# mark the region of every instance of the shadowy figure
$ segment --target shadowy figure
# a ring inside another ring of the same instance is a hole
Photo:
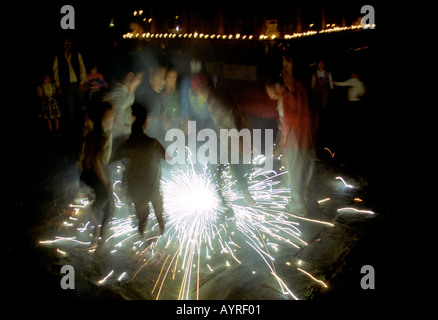
[[[133,105],[135,98],[135,92],[143,81],[143,71],[136,74],[132,72],[128,72],[115,82],[105,95],[104,100],[112,104],[115,114],[112,130],[113,150],[116,150],[120,144],[128,138],[131,131],[132,121],[132,113],[131,106]]]
[[[149,136],[158,139],[160,143],[164,143],[164,132],[161,119],[161,115],[163,100],[162,92],[165,87],[165,80],[166,68],[163,66],[160,65],[148,68],[148,81],[142,84],[142,85],[136,93],[135,102],[143,106],[147,109],[148,117],[148,122],[146,132]]]
[[[86,84],[88,91],[88,99],[91,99],[92,96],[98,93],[101,89],[105,88],[109,85],[108,84],[105,80],[102,74],[98,72],[98,68],[95,64],[92,69],[90,71],[86,76]]]
[[[271,99],[276,100],[278,104],[279,120],[279,130],[282,155],[282,164],[288,173],[283,176],[283,183],[290,188],[291,199],[287,205],[286,210],[300,216],[305,216],[315,203],[311,197],[311,190],[315,160],[315,146],[314,148],[315,132],[314,125],[311,120],[311,116],[308,104],[307,90],[302,83],[291,77],[289,85],[292,90],[291,92],[281,84],[270,81],[266,81],[266,92]]]
[[[337,136],[337,140],[339,144],[341,157],[348,164],[354,164],[360,159],[364,149],[364,144],[368,139],[368,132],[367,128],[370,122],[367,118],[367,112],[363,101],[363,97],[366,91],[364,83],[360,79],[357,73],[353,72],[348,80],[340,82],[334,82],[335,86],[348,87],[347,94],[347,101],[344,100],[340,105],[337,127],[342,129],[338,129]]]
[[[208,111],[212,120],[213,128],[216,132],[219,139],[221,129],[235,129],[239,131],[243,128],[242,117],[239,113],[236,107],[219,95],[213,88],[213,84],[210,78],[205,74],[200,74],[193,77],[191,81],[192,87],[196,95],[206,102]],[[228,163],[232,173],[237,180],[237,188],[241,191],[244,198],[244,202],[249,205],[253,205],[256,203],[248,191],[248,183],[244,175],[248,164],[244,164],[242,160],[242,156],[243,142],[237,137],[239,144],[239,163],[233,163],[230,161],[231,153],[231,149],[230,137],[225,141],[218,139],[218,156],[216,164],[215,177],[220,186],[222,183],[222,173],[224,166]],[[219,150],[228,150],[228,158],[225,159]]]
[[[59,133],[59,119],[61,116],[60,108],[59,108],[56,97],[56,87],[54,83],[52,83],[50,76],[46,75],[42,84],[37,87],[37,93],[39,100],[39,106],[40,108],[39,113],[39,117],[46,119],[47,121],[50,132],[54,137],[57,137]],[[52,122],[54,122],[55,128],[53,128]]]
[[[323,60],[319,60],[316,71],[312,74],[312,78],[311,87],[314,93],[315,105],[318,113],[327,106],[329,93],[330,90],[333,90],[333,85],[332,76],[330,72],[325,69],[325,65]]]
[[[127,159],[126,169],[124,175],[124,179],[127,185],[129,195],[134,205],[139,224],[138,228],[141,235],[143,235],[147,224],[149,213],[149,201],[151,202],[161,230],[162,235],[164,233],[163,204],[163,199],[160,191],[161,169],[161,160],[165,158],[166,153],[164,147],[159,143],[157,139],[150,137],[144,133],[147,126],[147,110],[137,103],[132,106],[132,114],[135,119],[132,125],[131,133],[129,137],[115,152],[110,162]]]
[[[184,123],[183,119],[181,116],[180,89],[177,84],[178,74],[178,70],[171,67],[166,70],[165,83],[165,88],[163,92],[163,109],[161,115],[164,130],[166,131],[173,128],[183,129]]]
[[[112,146],[111,129],[114,117],[114,111],[109,103],[100,101],[93,101],[90,105],[89,112],[89,116],[93,124],[93,129],[86,135],[83,147],[82,168],[81,180],[95,191],[95,199],[91,208],[91,219],[94,229],[93,238],[91,247],[97,246],[99,242],[99,237],[101,240],[100,244],[102,248],[107,238],[108,224],[115,211],[112,192],[112,187],[107,170],[107,166],[110,159]]]
[[[83,96],[86,89],[86,71],[82,57],[82,54],[72,47],[72,43],[69,38],[65,38],[63,45],[63,51],[58,54],[54,59],[53,66],[53,73],[56,87],[61,96],[60,100],[63,111],[66,127],[70,130],[69,132],[73,137],[80,136],[83,123],[84,123]]]

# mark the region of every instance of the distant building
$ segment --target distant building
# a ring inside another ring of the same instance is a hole
[[[265,23],[264,27],[265,31],[263,32],[268,38],[272,38],[274,37],[278,38],[280,37],[280,33],[278,30],[278,22],[276,19],[272,19],[270,20],[266,20]]]

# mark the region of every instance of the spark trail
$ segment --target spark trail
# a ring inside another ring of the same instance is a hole
[[[110,224],[110,235],[107,241],[111,255],[125,254],[127,249],[136,261],[134,269],[118,266],[99,279],[98,283],[107,285],[130,281],[154,274],[155,278],[150,293],[156,299],[202,299],[201,290],[206,278],[217,272],[222,272],[228,268],[242,264],[251,266],[251,274],[264,270],[270,275],[274,285],[285,295],[292,299],[299,298],[283,279],[278,269],[277,260],[279,251],[286,247],[298,250],[308,245],[303,236],[299,226],[304,223],[315,223],[333,227],[333,223],[296,216],[285,211],[285,207],[289,200],[289,189],[279,187],[281,175],[273,171],[263,172],[256,170],[249,175],[249,190],[256,204],[248,205],[243,203],[244,196],[235,188],[236,182],[228,170],[223,171],[225,184],[220,190],[214,180],[210,171],[205,167],[198,173],[192,165],[183,170],[179,169],[172,171],[170,177],[162,178],[162,192],[164,200],[164,211],[166,219],[165,231],[163,235],[157,236],[157,223],[152,212],[144,238],[137,234],[137,221],[133,213],[127,217],[113,218]],[[87,201],[81,201],[81,205],[72,205],[79,220],[64,226],[65,230],[76,231],[75,236],[68,237],[57,235],[54,240],[44,240],[39,243],[55,246],[62,255],[68,255],[70,247],[62,244],[67,244],[86,247],[91,241],[91,225],[81,213],[90,205]],[[133,210],[117,196],[118,210]]]

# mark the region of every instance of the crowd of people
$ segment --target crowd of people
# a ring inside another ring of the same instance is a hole
[[[90,65],[88,71],[80,52],[75,50],[70,39],[65,39],[62,53],[54,57],[53,65],[38,87],[39,115],[47,121],[50,134],[56,138],[66,135],[77,137],[80,142],[78,152],[81,171],[80,179],[94,191],[95,197],[92,207],[91,220],[94,225],[93,247],[104,242],[108,234],[108,222],[115,213],[109,164],[119,161],[125,161],[124,185],[135,208],[140,235],[145,231],[149,214],[149,202],[151,202],[162,234],[165,228],[165,220],[163,214],[163,200],[160,190],[161,168],[163,160],[173,158],[166,151],[167,142],[164,138],[167,129],[178,128],[187,133],[188,121],[196,121],[196,132],[209,127],[217,132],[221,129],[241,129],[247,126],[247,115],[229,99],[215,90],[217,79],[206,73],[199,58],[190,60],[190,74],[181,76],[178,68],[170,63],[155,63],[143,69],[135,68],[130,63],[108,82],[98,70],[98,65]],[[350,79],[342,82],[333,81],[331,73],[326,70],[323,60],[319,61],[308,86],[306,81],[295,76],[292,58],[284,56],[282,77],[266,80],[264,95],[277,102],[278,126],[276,153],[283,155],[282,164],[288,172],[283,178],[283,185],[290,188],[291,199],[286,208],[291,213],[304,216],[318,204],[312,196],[312,186],[315,162],[315,150],[319,137],[318,133],[329,99],[329,93],[336,86],[348,86],[348,111],[352,117],[357,116],[361,99],[365,92],[365,87],[355,72]],[[248,164],[228,164],[247,205],[257,204],[249,192],[246,174],[249,169]],[[217,184],[222,185],[223,160],[209,165]],[[219,190],[219,195],[228,213],[234,214]]]

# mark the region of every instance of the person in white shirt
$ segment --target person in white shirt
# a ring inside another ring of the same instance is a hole
[[[341,86],[348,86],[348,94],[347,94],[349,103],[350,102],[355,102],[360,101],[362,97],[365,93],[366,92],[365,87],[363,83],[359,78],[357,74],[353,73],[352,72],[351,77],[351,78],[343,82],[334,82],[333,81],[334,85]]]
[[[337,153],[344,163],[348,165],[356,163],[363,155],[363,145],[367,138],[368,128],[368,120],[367,122],[368,113],[362,100],[366,91],[364,83],[359,78],[358,73],[351,73],[351,77],[347,80],[342,82],[333,82],[337,86],[348,87],[347,96],[347,101],[340,104],[339,114],[337,128],[339,129],[338,136],[338,149]]]

